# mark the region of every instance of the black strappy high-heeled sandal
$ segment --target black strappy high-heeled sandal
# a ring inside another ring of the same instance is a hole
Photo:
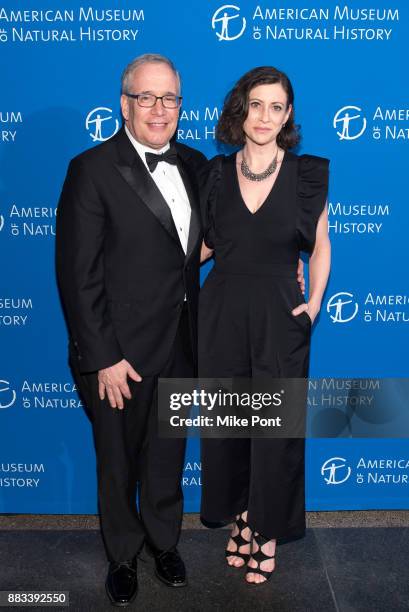
[[[246,580],[246,583],[251,586],[259,586],[263,584],[267,583],[272,574],[274,570],[269,571],[261,569],[261,563],[264,561],[271,560],[275,558],[275,554],[270,556],[266,554],[262,551],[262,546],[271,541],[266,538],[257,532],[254,532],[253,537],[258,546],[258,550],[255,552],[251,552],[251,557],[257,562],[257,566],[253,568],[247,565],[246,576],[251,573],[256,574],[263,576],[265,580],[261,582],[250,582]]]
[[[235,567],[238,569],[245,566],[248,561],[250,557],[250,553],[244,553],[240,551],[240,548],[245,545],[250,545],[251,549],[251,538],[248,542],[242,535],[242,532],[249,527],[248,523],[240,516],[236,521],[236,523],[238,530],[238,534],[234,536],[230,535],[230,537],[236,545],[236,551],[225,550],[225,554],[226,558],[234,556],[241,558],[244,562],[242,566],[228,565],[231,567]]]

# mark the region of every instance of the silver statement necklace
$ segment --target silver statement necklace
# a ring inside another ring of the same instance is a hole
[[[274,173],[277,167],[278,149],[271,163],[263,172],[259,173],[255,173],[251,171],[248,165],[245,160],[243,152],[242,154],[241,171],[242,175],[246,178],[251,181],[263,181]]]

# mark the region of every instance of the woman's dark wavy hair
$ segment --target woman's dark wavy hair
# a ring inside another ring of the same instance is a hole
[[[249,95],[251,90],[259,85],[280,83],[287,95],[287,107],[291,104],[292,108],[289,118],[277,137],[277,145],[285,150],[295,147],[300,140],[299,127],[294,124],[294,95],[291,83],[286,74],[270,66],[263,66],[252,69],[243,75],[226,97],[221,115],[216,128],[216,138],[221,142],[235,146],[243,145],[245,141],[243,126],[248,114]]]

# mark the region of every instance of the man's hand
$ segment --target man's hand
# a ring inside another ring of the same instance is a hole
[[[137,382],[141,382],[142,378],[125,359],[107,368],[99,370],[98,374],[99,390],[99,398],[104,401],[106,394],[112,408],[124,409],[124,402],[123,398],[131,399],[131,395],[127,381],[127,376]]]
[[[302,260],[300,257],[298,261],[297,274],[297,282],[299,283],[301,291],[304,296],[305,293],[305,279],[303,273],[304,269],[304,265]]]

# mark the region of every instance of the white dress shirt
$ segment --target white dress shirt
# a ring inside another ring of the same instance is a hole
[[[169,143],[161,149],[153,149],[139,143],[132,135],[125,125],[125,131],[144,164],[164,198],[170,209],[177,232],[183,249],[186,255],[190,223],[191,208],[184,184],[179,172],[177,166],[161,161],[157,165],[154,171],[150,173],[145,156],[146,152],[157,154],[165,153],[170,147]]]

